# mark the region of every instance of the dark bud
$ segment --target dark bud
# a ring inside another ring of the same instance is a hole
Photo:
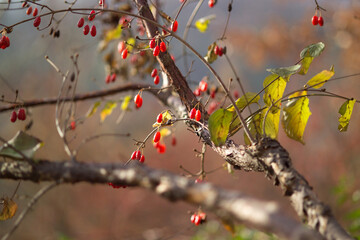
[[[52,29],[51,27],[49,34],[50,35],[52,35],[54,31],[53,27]]]
[[[60,34],[60,31],[58,29],[54,34],[54,38],[59,38]]]
[[[70,80],[72,83],[75,79],[75,73],[72,73],[70,79]]]
[[[228,6],[228,12],[231,12],[232,10],[232,6],[231,2]]]

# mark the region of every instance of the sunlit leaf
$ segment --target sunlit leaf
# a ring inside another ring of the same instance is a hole
[[[300,54],[301,62],[302,67],[298,73],[302,75],[304,75],[306,74],[313,59],[321,54],[325,47],[325,44],[321,42],[314,44],[308,46],[302,50]]]
[[[246,124],[249,130],[252,137],[256,139],[259,139],[262,134],[262,123],[263,117],[262,112],[256,113],[258,114],[253,115],[246,120]],[[251,143],[247,135],[247,134],[244,133],[244,140],[247,145],[250,145]]]
[[[126,95],[128,96],[125,96],[123,101],[121,105],[121,109],[124,111],[130,110],[129,109],[129,105],[131,101],[132,97],[131,95]]]
[[[282,98],[287,82],[281,77],[276,74],[272,74],[265,78],[265,79],[263,83],[263,87],[265,88],[265,92],[263,97],[264,101],[267,106],[271,107],[274,102],[274,107],[271,111],[276,112],[279,108],[280,110],[280,101],[277,101]]]
[[[94,114],[95,114],[97,110],[101,103],[102,102],[99,101],[95,102],[93,106],[91,108],[86,115],[86,117],[90,117]]]
[[[168,121],[172,119],[172,116],[169,111],[166,111],[162,113],[162,122],[160,123],[156,122],[151,126],[156,127],[158,127],[162,125],[163,124],[167,124],[168,122]],[[171,125],[173,124],[169,124],[167,125]]]
[[[29,158],[32,158],[35,152],[43,145],[42,141],[22,131],[18,131],[16,135],[9,141],[8,140],[8,144],[10,144],[13,148],[7,146],[7,144],[2,145],[0,148],[0,156],[22,159],[23,157],[17,152],[18,151],[20,152],[24,155]],[[14,150],[13,147],[17,150],[17,151]]]
[[[352,100],[348,100],[344,103],[342,105],[339,110],[339,114],[341,114],[341,116],[339,118],[339,123],[338,130],[342,132],[347,131],[347,130],[352,113],[356,99],[350,99]]]
[[[313,77],[306,83],[306,86],[309,86],[316,89],[319,88],[321,88],[325,83],[327,81],[334,75],[334,70],[333,65],[330,70],[324,70]]]
[[[309,118],[311,114],[309,107],[309,101],[308,97],[303,97],[308,93],[305,91],[301,92],[297,92],[289,97],[289,99],[286,105],[283,109],[282,125],[288,137],[289,137],[304,144],[303,137],[304,131]]]
[[[164,137],[169,136],[171,134],[171,130],[168,128],[163,127],[163,128],[160,129],[161,136]]]
[[[3,221],[12,218],[15,214],[17,210],[18,206],[13,200],[8,198],[9,197],[7,197],[0,199],[0,200],[2,203],[2,210],[0,214],[0,221]]]
[[[211,64],[212,63],[217,59],[218,55],[217,56],[214,52],[214,50],[217,45],[215,41],[213,44],[212,44],[208,47],[208,51],[206,56],[204,58],[207,62]]]
[[[205,33],[211,20],[215,19],[216,16],[214,15],[210,15],[199,19],[195,22],[195,26],[201,33]]]
[[[219,109],[212,114],[211,113],[208,123],[210,134],[211,139],[217,147],[225,143],[229,130],[230,124],[233,118],[233,113],[224,109]]]
[[[277,75],[283,78],[284,80],[288,82],[291,75],[295,74],[300,69],[301,65],[297,64],[289,67],[284,67],[269,69],[267,69],[267,71]]]
[[[134,45],[135,47],[136,42],[135,38],[129,38],[128,40],[127,38],[126,44],[127,42],[126,47],[127,48],[129,52],[132,52]]]
[[[245,93],[245,95],[236,100],[236,106],[241,110],[247,106],[253,103],[258,103],[259,99],[260,101],[260,96],[256,94],[258,93],[247,92],[249,93]],[[228,109],[226,110],[233,112],[236,110],[232,104],[226,108]]]
[[[105,105],[100,114],[101,122],[103,122],[107,116],[108,116],[112,113],[113,109],[117,106],[117,103],[113,101],[108,101]]]

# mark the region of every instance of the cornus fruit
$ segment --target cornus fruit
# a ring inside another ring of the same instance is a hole
[[[121,54],[123,59],[126,59],[128,54],[128,50],[126,49],[124,49],[122,53],[123,54]]]
[[[92,10],[89,15],[88,18],[89,21],[93,21],[94,20],[96,15],[95,14],[95,10]]]
[[[136,152],[138,151],[134,151],[131,156],[131,159],[134,160],[136,159]]]
[[[158,131],[157,131],[154,136],[153,139],[153,140],[155,143],[159,142],[161,137],[161,133]]]
[[[36,15],[37,17],[38,11],[38,10],[35,6],[33,13],[34,18]]]
[[[171,29],[173,32],[176,32],[178,28],[178,23],[176,19],[172,24]]]
[[[20,108],[18,111],[18,115],[17,113],[18,116],[17,116],[19,120],[20,120],[24,121],[26,118],[26,113],[24,108]]]
[[[190,219],[192,223],[194,223],[196,225],[200,225],[202,223],[206,221],[206,214],[202,212],[198,214],[194,213],[191,217]]]
[[[117,46],[117,49],[120,54],[122,54],[123,51],[126,47],[126,45],[124,41],[120,41]]]
[[[162,154],[165,153],[166,149],[166,145],[162,144],[159,144],[157,148],[158,153]]]
[[[214,89],[213,88],[210,92],[210,96],[211,98],[215,98],[216,90]]]
[[[136,152],[135,156],[137,160],[141,160],[140,159],[142,155],[140,150],[136,151]]]
[[[140,108],[142,105],[143,101],[142,97],[138,94],[134,97],[134,101],[135,103],[137,108]]]
[[[153,40],[150,40],[149,45],[150,48],[155,48],[156,44],[156,43],[155,39],[151,39]]]
[[[323,18],[322,17],[321,15],[318,19],[318,22],[319,26],[323,26],[324,22]]]
[[[318,16],[314,15],[312,18],[312,23],[314,26],[318,24]]]
[[[153,56],[155,56],[155,57],[159,55],[160,51],[160,47],[158,46],[156,46],[153,51]]]
[[[160,78],[157,74],[157,77],[156,75],[154,79],[154,83],[155,85],[159,84],[160,80]]]
[[[71,121],[70,125],[70,129],[73,130],[75,130],[76,126],[76,122],[75,121]]]
[[[205,81],[201,80],[199,83],[199,90],[203,92],[205,92],[206,91],[208,87],[208,83]]]
[[[91,28],[90,33],[92,37],[95,37],[96,35],[96,27],[94,24]]]
[[[144,163],[145,159],[145,156],[143,155],[141,155],[139,162],[142,163]]]
[[[220,48],[217,44],[214,49],[214,54],[219,55],[219,52]]]
[[[166,50],[166,46],[165,42],[161,42],[160,45],[160,50],[161,52],[165,52]]]
[[[195,119],[196,121],[200,121],[201,117],[201,113],[200,110],[196,110]]]
[[[157,117],[157,123],[162,123],[163,117],[162,113],[160,113]]]
[[[3,35],[0,39],[0,47],[1,49],[5,49],[10,46],[10,41],[8,37]]]
[[[155,69],[157,68],[153,69],[151,73],[151,77],[155,77],[158,73],[157,69]]]
[[[210,0],[208,1],[208,5],[210,8],[214,7],[215,3],[215,0]]]
[[[113,73],[110,77],[110,82],[115,82],[116,78],[116,73]]]
[[[195,108],[192,108],[189,114],[190,119],[194,119],[195,118],[196,110]]]
[[[198,215],[194,214],[193,214],[190,219],[192,223],[195,223],[195,217]]]
[[[201,94],[201,92],[199,88],[198,88],[194,90],[194,95],[196,96],[200,96]]]
[[[14,111],[11,113],[10,120],[11,122],[15,122],[17,119],[17,115],[16,111]]]
[[[35,27],[38,27],[39,26],[41,22],[41,18],[39,16],[37,17],[36,17],[33,23],[34,28]]]
[[[111,81],[111,76],[109,73],[106,77],[105,81],[108,85]]]
[[[29,15],[32,13],[32,7],[31,6],[26,10],[26,14]]]
[[[172,146],[176,146],[177,141],[175,136],[172,136],[172,141],[171,142]]]
[[[83,26],[85,21],[84,18],[80,18],[77,24],[78,28],[84,27]]]
[[[89,33],[90,29],[89,25],[85,25],[83,29],[83,34],[86,35]]]
[[[224,50],[221,46],[219,49],[218,56],[222,57],[221,56],[223,55],[224,51]]]

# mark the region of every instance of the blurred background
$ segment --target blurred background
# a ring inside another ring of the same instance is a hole
[[[266,69],[293,65],[298,61],[301,50],[308,45],[321,41],[326,45],[324,52],[314,60],[306,76],[293,75],[286,92],[301,88],[313,75],[334,65],[335,78],[360,73],[360,1],[317,1],[327,11],[321,11],[324,21],[324,27],[314,26],[310,23],[316,6],[313,1],[272,0],[264,1],[238,0],[234,2],[225,40],[217,42],[221,46],[226,46],[228,55],[247,91],[261,91],[263,79],[269,74]],[[139,188],[114,189],[106,185],[92,185],[84,183],[73,185],[61,185],[44,196],[27,216],[11,239],[232,239],[232,235],[224,229],[215,216],[208,212],[208,223],[196,228],[190,221],[191,212],[197,211],[197,207],[178,202],[172,203],[157,196],[153,193]],[[77,93],[106,89],[128,82],[143,82],[152,84],[152,79],[148,73],[143,79],[130,74],[127,80],[118,79],[115,83],[108,85],[104,81],[107,74],[104,59],[108,52],[98,52],[98,45],[102,37],[102,30],[107,27],[101,20],[103,16],[97,16],[93,23],[98,29],[97,37],[85,36],[77,26],[79,15],[68,13],[59,25],[60,38],[49,35],[49,28],[42,31],[35,30],[31,21],[16,26],[10,35],[11,47],[0,51],[0,93],[9,101],[15,101],[15,90],[19,91],[18,100],[42,99],[57,96],[61,85],[62,78],[44,59],[45,54],[64,72],[75,71],[69,56],[79,52],[78,62],[80,71]],[[305,131],[304,145],[287,138],[280,126],[279,141],[289,152],[297,170],[306,177],[321,200],[330,205],[337,219],[349,230],[360,230],[360,203],[360,184],[357,178],[360,171],[360,134],[357,128],[360,122],[357,104],[347,132],[340,133],[337,129],[341,99],[314,97],[310,99],[311,115]],[[150,131],[158,113],[166,109],[152,95],[143,92],[144,103],[141,109],[128,111],[119,125],[115,123],[121,113],[120,104],[102,123],[98,112],[89,118],[83,118],[97,99],[77,103],[76,118],[84,120],[69,135],[71,140],[70,147],[75,149],[85,137],[102,133],[131,133],[130,137],[115,138],[107,137],[90,142],[81,148],[78,154],[78,160],[84,162],[125,162],[135,149],[134,140],[143,140]],[[206,176],[205,180],[226,189],[237,190],[261,199],[278,202],[289,216],[298,219],[287,198],[261,173],[236,171],[230,175],[223,167],[224,160],[208,149],[205,160],[205,171],[217,170]],[[181,122],[171,128],[172,134],[163,140],[167,150],[161,155],[149,144],[145,147],[146,164],[153,168],[164,169],[180,175],[188,175],[180,166],[193,173],[200,171],[200,159],[195,156],[194,149],[201,151],[202,144]],[[0,113],[0,137],[10,139],[32,120],[33,124],[28,132],[42,140],[45,144],[36,154],[36,158],[55,160],[68,160],[62,142],[55,128],[55,106],[44,106],[27,109],[28,120],[11,123],[9,119],[11,111]],[[205,0],[194,20],[213,14],[217,16],[211,22],[206,33],[200,33],[194,26],[189,30],[188,42],[205,57],[209,45],[221,37],[225,26],[229,1],[220,0],[213,8],[209,8]],[[0,237],[7,232],[33,195],[47,183],[22,182],[15,199],[19,206],[18,212],[13,219],[0,222]],[[347,97],[360,98],[360,77],[347,77],[325,84],[326,89]],[[209,76],[209,85],[216,86],[215,79],[198,59],[189,54],[187,61],[193,64],[188,80],[193,90],[204,76]],[[0,12],[0,23],[9,26],[28,18],[24,9]],[[177,64],[184,75],[190,70],[185,68],[182,45],[172,38],[169,51],[174,55]],[[198,1],[189,1],[178,17],[179,26],[178,35],[183,35],[185,25]],[[212,66],[226,82],[234,76],[225,58],[219,58]],[[178,0],[160,1],[162,10],[173,18],[181,5]],[[11,196],[17,185],[16,181],[0,180],[0,197]],[[74,7],[79,8],[97,7],[98,1],[78,0]],[[66,9],[68,5],[60,1],[39,1],[55,9]],[[101,99],[100,110],[108,99],[117,101],[125,96],[137,92],[130,92]],[[245,229],[238,225],[237,230],[247,239],[256,239],[255,233]],[[243,134],[240,130],[233,138],[239,143],[243,143]],[[109,43],[108,50],[116,51],[117,40]],[[119,1],[106,1],[110,7],[122,5]],[[50,17],[44,17],[40,27],[45,27],[49,23]],[[0,0],[1,10],[7,7],[7,1]],[[232,90],[240,92],[239,86],[233,82]],[[13,3],[10,8],[21,8],[21,3]],[[174,147],[171,143],[173,135],[178,142]],[[129,58],[121,64],[131,65]],[[269,236],[261,235],[258,239],[265,239]],[[55,17],[62,18],[62,13]]]

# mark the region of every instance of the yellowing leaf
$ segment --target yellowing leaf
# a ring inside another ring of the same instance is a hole
[[[214,50],[217,45],[215,41],[214,43],[213,43],[208,47],[208,51],[206,56],[204,58],[207,62],[211,64],[212,63],[216,60],[218,55],[217,56],[214,52]]]
[[[301,64],[302,66],[299,72],[298,73],[302,75],[304,75],[306,74],[313,59],[321,54],[325,47],[325,44],[321,42],[319,42],[315,44],[312,44],[303,49],[300,54],[300,58],[302,59]]]
[[[265,123],[265,132],[266,136],[271,137],[269,138],[277,139],[278,132],[280,120],[280,111],[275,112],[277,113],[272,113],[270,110],[266,116]],[[269,108],[264,108],[266,109],[262,110],[262,115],[264,119],[265,117],[265,115],[268,109]],[[262,124],[261,126],[261,130],[263,128]]]
[[[284,67],[269,69],[267,69],[267,71],[277,75],[284,79],[287,83],[289,80],[290,76],[296,73],[300,69],[301,65],[297,64],[289,67]]]
[[[301,62],[302,64],[302,66],[299,72],[298,73],[298,74],[303,75],[305,75],[307,73],[311,63],[312,63],[312,62],[314,58],[315,57],[309,57],[307,56],[303,58]]]
[[[258,93],[247,92],[249,93],[245,93],[245,95],[241,97],[237,100],[236,101],[236,106],[241,110],[247,106],[253,103],[258,103],[259,99],[260,101],[260,96],[256,94]],[[236,110],[232,104],[226,108],[228,109],[226,110],[233,112]]]
[[[265,79],[263,83],[263,87],[265,88],[265,92],[263,97],[264,99],[265,104],[270,107],[274,103],[278,100],[282,98],[287,82],[281,77],[276,74],[272,74],[265,78]],[[272,109],[273,112],[276,112],[279,108],[280,110],[280,101],[279,101],[275,104],[274,105],[275,109]]]
[[[162,137],[165,137],[170,135],[171,134],[171,130],[168,128],[161,128],[160,133]]]
[[[105,35],[105,41],[108,42],[112,40],[117,39],[121,37],[122,30],[122,26],[121,24],[117,24],[119,25],[114,29],[107,31]]]
[[[95,114],[97,110],[101,103],[102,102],[98,101],[97,102],[96,101],[90,110],[89,108],[88,114],[87,112],[86,117],[90,117],[94,114]]]
[[[166,112],[162,113],[162,122],[160,123],[156,122],[151,126],[156,127],[158,127],[162,125],[163,124],[169,123],[167,122],[172,119],[172,116],[169,111],[164,111]],[[170,125],[172,125],[171,123]]]
[[[233,113],[224,109],[219,109],[210,115],[208,123],[210,134],[211,139],[217,147],[225,143],[229,130],[229,128],[233,118]]]
[[[347,131],[347,130],[352,113],[354,105],[356,101],[356,99],[350,99],[352,100],[348,100],[340,107],[339,112],[341,115],[339,118],[339,123],[338,130],[342,132]]]
[[[206,32],[206,31],[211,20],[215,19],[215,15],[211,15],[198,19],[195,23],[195,27],[202,33]]]
[[[2,205],[3,205],[2,210],[0,214],[0,221],[3,221],[12,218],[15,214],[17,210],[18,206],[17,205],[13,200],[8,198],[9,197],[4,197],[6,198],[1,199]]]
[[[327,80],[328,81],[334,74],[334,70],[333,65],[330,70],[324,70],[313,77],[306,83],[306,87],[307,86],[317,89],[317,88],[321,88]]]
[[[121,109],[124,111],[130,110],[129,109],[129,105],[131,101],[132,97],[131,95],[126,95],[128,96],[125,96],[123,101],[121,105]]]
[[[127,44],[127,48],[129,52],[132,52],[134,45],[135,47],[136,42],[135,38],[129,38],[129,40],[128,38],[126,42]]]
[[[107,116],[108,116],[112,113],[113,109],[117,106],[117,103],[113,101],[108,101],[105,105],[100,114],[101,122],[103,122]]]
[[[308,93],[304,91],[299,93],[298,92],[290,96],[287,104],[283,109],[282,125],[288,137],[289,137],[304,144],[303,137],[304,132],[308,119],[311,114],[309,107],[309,101],[308,97],[301,97]]]
[[[262,113],[263,112],[260,112],[252,116],[246,120],[246,124],[249,130],[252,137],[256,139],[259,139],[262,134],[262,126],[261,126],[263,118]],[[251,143],[246,134],[244,132],[244,140],[247,145],[250,145]]]

